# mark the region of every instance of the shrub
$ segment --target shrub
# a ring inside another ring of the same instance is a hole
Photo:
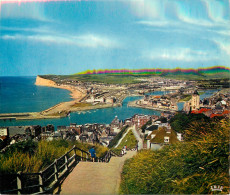
[[[222,185],[224,188],[222,193],[229,193],[229,175],[228,170],[229,166],[228,162],[229,146],[229,126],[228,121],[223,120],[217,122],[216,125],[210,123],[211,130],[204,136],[200,136],[200,138],[195,137],[188,142],[180,143],[173,145],[164,147],[162,150],[156,151],[145,150],[138,153],[137,155],[125,162],[122,173],[122,180],[120,188],[122,194],[176,194],[180,193],[185,194],[206,194],[211,193],[211,185]],[[186,133],[195,131],[192,127],[188,129]]]
[[[88,151],[91,146],[90,144],[81,143],[77,142],[72,142],[64,140],[54,140],[52,141],[41,141],[37,143],[32,141],[22,142],[17,143],[11,146],[4,154],[0,154],[0,173],[17,173],[18,171],[31,173],[34,172],[38,172],[46,167],[52,163],[56,159],[62,156],[68,151],[75,145],[83,150]],[[96,151],[98,157],[102,157],[106,153],[108,149],[100,145],[96,145]],[[76,151],[78,155],[81,155],[80,151]]]

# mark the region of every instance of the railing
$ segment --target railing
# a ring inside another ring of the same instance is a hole
[[[92,161],[89,153],[75,146],[73,148],[64,154],[64,155],[57,159],[50,165],[44,170],[37,173],[23,173],[19,172],[16,174],[0,174],[0,194],[33,194],[52,193],[65,178],[68,174],[74,167],[79,161]],[[98,162],[109,162],[113,152],[109,150],[103,158],[98,158]],[[80,151],[81,156],[75,152]]]

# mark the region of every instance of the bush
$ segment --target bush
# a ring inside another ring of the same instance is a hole
[[[27,173],[38,172],[48,166],[56,159],[62,156],[68,151],[75,145],[83,150],[88,151],[92,145],[84,143],[83,144],[76,141],[72,142],[64,140],[54,140],[52,141],[41,141],[37,143],[32,141],[22,142],[17,143],[11,146],[4,154],[0,154],[0,173],[16,173],[19,171]],[[100,145],[96,145],[96,151],[98,157],[102,157],[106,153],[108,149]],[[80,151],[76,151],[78,155],[81,155]]]
[[[205,122],[209,122],[210,120],[210,118],[209,118],[203,114],[193,114],[189,113],[189,114],[182,113],[178,113],[170,120],[170,124],[173,130],[179,133],[184,133],[187,128],[188,128],[191,123],[191,122],[195,121],[204,120]]]
[[[199,138],[195,137],[192,141],[191,137],[189,142],[179,143],[175,145],[167,146],[158,151],[153,151],[147,150],[139,152],[137,155],[125,162],[122,173],[122,180],[120,188],[121,193],[128,194],[198,194],[206,194],[211,193],[211,185],[222,185],[224,188],[223,193],[229,193],[229,175],[228,171],[229,167],[228,159],[229,149],[229,125],[227,121],[223,120],[217,122],[216,125],[212,124],[212,131]],[[187,132],[195,130],[191,127]]]

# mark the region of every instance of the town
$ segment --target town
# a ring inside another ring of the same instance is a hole
[[[143,148],[149,148],[156,149],[166,144],[174,143],[178,141],[183,141],[183,134],[172,129],[170,125],[170,119],[178,112],[197,114],[203,113],[206,116],[211,118],[216,117],[229,117],[230,101],[230,94],[218,92],[211,97],[200,100],[200,96],[196,89],[194,90],[190,100],[184,103],[184,107],[182,111],[177,111],[177,109],[172,107],[172,97],[174,93],[160,96],[154,96],[146,95],[143,100],[137,100],[134,104],[147,106],[147,108],[158,109],[158,108],[163,110],[160,116],[136,114],[133,116],[122,121],[115,117],[113,121],[109,124],[97,124],[99,123],[79,125],[75,123],[72,123],[68,126],[57,126],[56,128],[51,124],[42,127],[38,125],[28,126],[18,126],[0,127],[0,135],[1,151],[3,151],[13,144],[17,142],[34,139],[36,141],[45,140],[49,141],[57,139],[62,139],[76,141],[83,143],[99,144],[101,145],[108,146],[124,126],[129,126],[134,128],[138,133],[142,139],[143,144]],[[157,139],[157,134],[161,135],[161,139]],[[170,105],[169,99],[171,99],[171,103]],[[164,103],[166,106],[162,107]]]

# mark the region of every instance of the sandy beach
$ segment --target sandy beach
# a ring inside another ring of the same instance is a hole
[[[73,105],[79,102],[86,94],[87,93],[83,93],[77,86],[61,85],[58,85],[53,81],[39,77],[38,75],[36,79],[35,85],[42,86],[52,87],[57,88],[64,89],[70,91],[70,94],[73,99],[73,101],[66,102],[62,102],[48,109],[41,112],[41,114],[46,115],[50,115],[64,113],[66,114],[73,110],[72,109]]]
[[[78,88],[77,86],[63,85],[58,85],[53,81],[46,79],[37,76],[36,81],[34,85],[51,87],[63,89],[70,91],[70,94],[73,100],[71,101],[66,102],[62,102],[54,106],[40,112],[17,113],[6,113],[0,114],[0,120],[24,120],[43,119],[47,119],[65,117],[71,112],[75,112],[80,111],[95,109],[101,109],[110,107],[114,107],[121,106],[121,104],[120,103],[114,104],[99,104],[93,105],[89,103],[83,103],[79,101],[86,96],[86,94],[83,89]]]
[[[42,86],[44,86],[58,88],[67,90],[71,92],[70,95],[74,100],[78,102],[78,101],[82,98],[87,94],[84,94],[80,89],[79,90],[77,86],[73,87],[65,85],[58,85],[53,81],[46,79],[42,78],[39,76],[37,76],[36,79],[35,85]]]

